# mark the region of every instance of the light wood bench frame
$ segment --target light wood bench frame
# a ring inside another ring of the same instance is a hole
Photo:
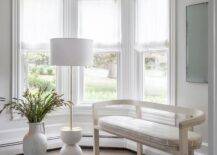
[[[171,150],[168,148],[162,148],[162,146],[157,146],[160,144],[156,144],[156,148],[152,143],[151,147],[163,150],[171,153],[177,155],[193,155],[195,151],[188,147],[188,131],[194,127],[192,126],[195,126],[201,124],[205,121],[205,116],[204,112],[196,109],[187,108],[169,105],[165,105],[161,104],[146,102],[142,101],[128,100],[111,100],[113,101],[108,101],[100,102],[93,104],[92,112],[93,116],[94,134],[94,146],[93,144],[94,149],[94,153],[95,155],[99,155],[99,131],[100,129],[98,125],[98,121],[100,116],[98,114],[98,110],[104,108],[108,106],[122,105],[135,106],[136,110],[136,118],[141,119],[142,119],[142,108],[147,108],[164,111],[169,112],[176,114],[184,114],[187,118],[179,122],[178,126],[179,130],[179,148],[177,151]],[[143,149],[142,144],[138,142],[137,143],[137,155],[142,155]],[[148,143],[147,141],[146,146]]]

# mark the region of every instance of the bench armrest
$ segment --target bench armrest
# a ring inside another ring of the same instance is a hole
[[[204,112],[200,111],[196,111],[194,116],[193,114],[191,117],[180,122],[179,123],[179,128],[181,129],[185,128],[189,128],[203,123],[203,121],[204,123],[206,118]]]
[[[204,112],[197,110],[198,111],[194,111],[194,115],[193,115],[189,118],[184,120],[179,123],[179,150],[181,154],[188,154],[188,132],[189,128],[193,127],[194,126],[198,125],[204,122],[205,120],[205,116]]]

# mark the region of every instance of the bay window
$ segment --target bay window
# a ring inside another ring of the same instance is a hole
[[[73,95],[77,104],[90,103],[97,101],[109,100],[121,98],[132,98],[131,93],[135,93],[137,98],[142,100],[160,103],[169,103],[171,95],[171,75],[173,74],[171,68],[174,57],[171,56],[173,52],[171,37],[172,32],[171,23],[171,4],[172,0],[137,0],[133,1],[129,0],[16,0],[18,14],[14,13],[14,18],[13,59],[13,88],[19,91],[13,91],[13,97],[19,96],[26,88],[34,89],[40,86],[46,86],[50,89],[56,89],[67,96],[68,94],[69,81],[68,79],[69,73],[66,67],[57,67],[49,66],[49,42],[51,38],[60,37],[74,37],[85,38],[94,40],[94,59],[91,65],[77,68],[73,73],[76,78],[74,78],[74,83]],[[135,78],[129,77],[134,76]]]

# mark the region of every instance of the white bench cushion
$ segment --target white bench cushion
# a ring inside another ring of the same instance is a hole
[[[178,149],[179,145],[179,129],[176,127],[152,122],[140,119],[136,119],[131,117],[125,116],[104,116],[106,117],[101,117],[99,120],[99,128],[104,131],[135,141],[145,145],[153,146],[157,145],[171,148],[176,149]],[[189,147],[195,148],[199,148],[201,144],[202,139],[201,136],[194,132],[189,131],[188,134],[189,143]]]

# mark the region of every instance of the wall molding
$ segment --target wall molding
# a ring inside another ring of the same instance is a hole
[[[120,138],[112,136],[101,136],[100,141],[100,146],[103,147],[108,147],[121,148],[125,148],[125,140],[122,138]],[[19,154],[23,153],[22,148],[22,141],[17,141],[15,142],[7,143],[3,145],[0,145],[0,154],[8,155]],[[52,149],[61,148],[61,147],[63,144],[59,136],[56,136],[52,137],[48,137],[48,149]],[[88,135],[83,135],[83,136],[79,144],[81,146],[85,146],[92,147],[92,136]]]
[[[209,117],[208,121],[209,127],[208,131],[209,135],[208,139],[209,141],[209,155],[216,155],[217,153],[216,142],[217,144],[217,136],[216,132],[217,128],[217,104],[216,100],[217,94],[217,71],[216,73],[217,67],[217,61],[216,46],[217,42],[216,38],[217,36],[217,32],[216,30],[217,26],[216,24],[217,18],[216,14],[217,4],[215,0],[210,0],[209,3],[209,48],[210,46],[209,53],[209,86],[208,95],[209,93],[208,102],[208,112],[209,110],[208,117]]]

